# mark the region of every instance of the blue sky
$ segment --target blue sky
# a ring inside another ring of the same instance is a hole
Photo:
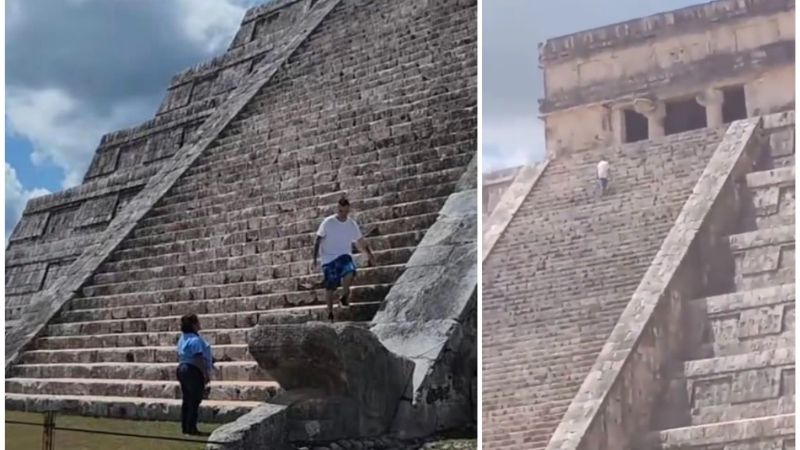
[[[235,32],[247,8],[270,0],[148,0],[126,1],[91,0],[6,0],[6,182],[6,237],[16,223],[28,199],[79,184],[102,134],[138,124],[151,118],[166,92],[171,75],[224,51]]]
[[[482,115],[483,172],[543,160],[545,153],[543,126],[538,118],[538,100],[543,94],[542,76],[538,64],[537,44],[549,38],[705,2],[698,0],[565,0],[551,1],[529,0],[483,0],[482,6],[483,33],[482,52]]]

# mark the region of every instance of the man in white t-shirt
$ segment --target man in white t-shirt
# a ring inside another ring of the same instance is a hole
[[[597,178],[599,187],[601,191],[601,196],[607,192],[608,184],[609,168],[609,164],[605,157],[601,157],[601,158],[597,165]]]
[[[367,254],[369,264],[373,265],[374,257],[355,220],[349,217],[350,205],[348,199],[339,200],[337,213],[324,219],[318,230],[314,248],[313,263],[315,267],[318,255],[321,260],[328,311],[328,319],[333,323],[333,302],[336,290],[341,285],[344,291],[340,301],[343,306],[347,306],[351,283],[356,273],[356,266],[351,254],[353,244],[356,244],[360,251]]]

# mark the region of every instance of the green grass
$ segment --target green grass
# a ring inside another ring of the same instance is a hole
[[[170,450],[201,450],[206,446],[201,443],[192,443],[92,434],[56,430],[54,434],[54,449],[59,450],[142,450],[147,449]],[[75,428],[113,432],[183,438],[179,423],[167,422],[137,421],[62,415],[57,415],[55,421],[57,427]],[[24,425],[6,425],[5,449],[10,450],[32,450],[41,448],[43,427]],[[40,423],[45,422],[42,414],[6,411],[6,420]],[[219,424],[200,424],[201,431],[212,432]]]

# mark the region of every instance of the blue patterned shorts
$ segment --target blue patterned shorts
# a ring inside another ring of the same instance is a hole
[[[322,266],[324,277],[324,285],[327,290],[335,290],[340,286],[343,278],[350,273],[355,274],[356,272],[356,266],[351,256],[346,254],[338,257],[332,261]]]

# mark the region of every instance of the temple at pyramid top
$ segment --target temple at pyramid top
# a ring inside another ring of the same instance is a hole
[[[540,101],[540,111],[545,122],[548,154],[553,155],[589,148],[637,141],[705,127],[711,127],[737,119],[793,109],[794,99],[784,91],[794,81],[794,0],[720,0],[550,39],[540,45],[540,62],[544,77],[544,97]]]

